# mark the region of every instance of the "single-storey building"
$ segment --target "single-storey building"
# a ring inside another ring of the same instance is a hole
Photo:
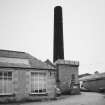
[[[98,74],[94,74],[80,78],[79,79],[79,80],[81,84],[81,89],[83,87],[87,89],[89,91],[95,92],[99,92],[101,90],[99,89],[104,89],[105,91],[105,73],[96,73]]]
[[[79,79],[84,77],[92,75],[90,73],[86,73],[84,74],[80,74],[78,77]],[[83,82],[81,80],[80,82],[80,90],[82,87]]]
[[[80,93],[79,85],[78,72],[79,62],[77,61],[63,60],[59,59],[53,64],[55,65],[57,70],[56,77],[56,81],[58,86],[61,90],[62,93],[78,94]]]
[[[77,77],[81,78],[84,77],[91,75],[90,73],[86,73],[85,74],[81,74]]]
[[[37,59],[29,54],[25,52],[14,51],[6,50],[0,50],[0,102],[3,101],[3,102],[8,101],[12,101],[29,100],[33,100],[47,98],[54,98],[55,96],[55,87],[56,83],[55,78],[55,68]]]

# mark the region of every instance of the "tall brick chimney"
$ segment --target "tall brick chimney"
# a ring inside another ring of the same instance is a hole
[[[62,15],[62,7],[60,6],[56,6],[54,9],[54,41],[53,45],[54,43],[53,48],[53,62],[54,62],[59,59],[64,59],[64,51],[63,38],[63,24],[62,20],[63,22]]]

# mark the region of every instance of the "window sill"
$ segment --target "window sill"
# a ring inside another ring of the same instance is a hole
[[[31,93],[28,95],[33,96],[47,96],[49,94],[47,93]]]
[[[11,97],[15,96],[15,94],[0,94],[0,97]]]

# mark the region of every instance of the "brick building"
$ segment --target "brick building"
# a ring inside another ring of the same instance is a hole
[[[55,78],[55,68],[39,60],[27,53],[23,52],[14,51],[4,50],[0,50],[0,101],[10,101],[17,100],[15,101],[26,100],[33,100],[47,98],[54,98],[55,96],[55,87],[56,83]]]

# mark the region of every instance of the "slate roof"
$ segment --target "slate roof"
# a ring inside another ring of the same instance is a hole
[[[57,67],[48,59],[44,62],[51,66],[55,68]]]
[[[0,57],[5,57],[12,58],[16,58],[27,59],[32,57],[32,56],[25,52],[16,51],[8,50],[0,50]]]
[[[45,63],[40,60],[39,60],[31,55],[25,52],[16,51],[6,50],[0,50],[0,57],[11,58],[17,58],[21,60],[21,59],[25,59],[28,60],[29,64],[24,64],[20,63],[22,64],[18,63],[12,63],[4,62],[0,62],[0,67],[16,67],[27,68],[31,68],[46,69],[56,69],[51,66]]]
[[[105,71],[104,73],[94,74],[80,78],[79,80],[82,81],[94,80],[98,79],[105,78]]]

